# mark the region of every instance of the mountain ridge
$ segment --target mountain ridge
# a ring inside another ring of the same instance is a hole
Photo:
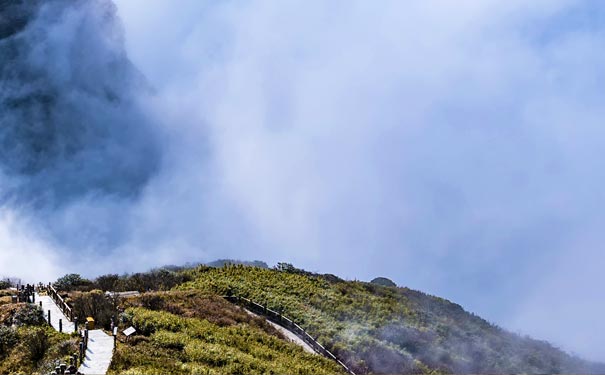
[[[122,313],[119,320],[123,327],[133,325],[139,333],[133,343],[143,343],[141,348],[126,341],[112,367],[115,374],[133,370],[132,363],[152,363],[147,367],[135,367],[143,373],[157,365],[165,371],[178,371],[148,357],[142,348],[159,350],[158,358],[174,355],[190,369],[207,366],[218,373],[273,368],[257,357],[259,348],[247,347],[233,335],[234,331],[219,329],[224,325],[239,329],[253,329],[245,335],[275,335],[257,320],[248,322],[238,311],[239,307],[223,300],[225,296],[245,297],[291,319],[357,374],[436,373],[469,374],[473,373],[506,374],[584,373],[595,374],[605,373],[605,364],[590,362],[569,354],[547,342],[509,332],[464,309],[461,305],[405,287],[394,286],[380,278],[377,282],[347,281],[330,274],[319,274],[299,269],[288,263],[280,263],[272,268],[265,267],[266,263],[224,260],[188,267],[169,266],[131,275],[104,275],[92,280],[86,280],[77,275],[66,275],[55,283],[80,319],[93,315],[100,326],[108,327],[116,304]],[[233,346],[215,354],[209,365],[201,356],[189,357],[185,348],[189,345],[195,345],[194,353],[213,342],[199,342],[198,336],[189,336],[187,327],[195,327],[222,337]],[[311,373],[337,371],[326,362],[314,362],[305,356],[303,367]],[[282,354],[277,343],[258,338],[267,343],[281,360],[276,366],[287,366],[295,352],[289,349]],[[143,294],[118,301],[108,300],[104,291],[123,291],[136,290]],[[219,325],[214,328],[200,328],[200,320]],[[175,345],[185,352],[173,352]],[[137,353],[134,359],[128,352]],[[252,333],[259,328],[264,332]],[[176,339],[179,344],[169,343]]]
[[[364,282],[339,280],[330,275],[313,274],[282,263],[276,269],[268,270],[239,266],[229,266],[222,269],[198,268],[194,281],[183,284],[179,289],[200,289],[221,294],[237,294],[272,305],[295,319],[306,329],[323,339],[324,345],[342,358],[357,372],[405,373],[422,371],[425,364],[429,368],[445,372],[466,373],[603,373],[605,366],[585,361],[570,355],[546,342],[519,336],[490,323],[474,314],[466,312],[461,306],[445,299],[402,287],[386,287]],[[297,288],[298,283],[305,286]]]

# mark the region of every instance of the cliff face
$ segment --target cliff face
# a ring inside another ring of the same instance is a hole
[[[158,168],[159,150],[153,128],[136,101],[145,91],[142,79],[127,57],[124,49],[123,34],[113,2],[104,0],[67,1],[63,0],[0,0],[0,7],[0,176],[3,180],[0,196],[2,203],[24,203],[37,207],[57,207],[88,195],[130,198],[137,195]]]

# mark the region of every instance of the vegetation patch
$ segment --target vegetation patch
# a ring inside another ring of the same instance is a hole
[[[443,299],[405,288],[391,286],[384,280],[374,283],[341,280],[328,275],[316,275],[282,263],[275,270],[237,265],[220,268],[199,267],[185,272],[190,281],[176,288],[220,295],[236,295],[248,298],[290,317],[358,373],[423,373],[433,371],[464,373],[551,373],[592,371],[589,364],[567,354],[547,343],[509,333],[464,310],[460,306]]]
[[[54,370],[57,361],[68,361],[70,355],[77,351],[77,340],[66,334],[61,334],[45,324],[41,310],[34,306],[26,304],[14,304],[10,305],[0,306],[0,374],[20,373],[37,374],[46,374]]]
[[[248,298],[292,319],[358,374],[375,373],[563,373],[602,373],[604,368],[567,354],[547,343],[510,333],[464,310],[457,304],[407,288],[397,287],[389,279],[377,278],[371,282],[345,281],[333,275],[321,275],[298,269],[291,264],[281,263],[272,269],[220,261],[219,267],[198,266],[194,268],[168,267],[131,275],[105,275],[86,283],[74,276],[63,279],[74,281],[68,299],[78,317],[94,316],[97,325],[109,329],[111,317],[121,316],[121,329],[133,324],[139,333],[118,347],[112,368],[113,373],[293,373],[292,366],[302,373],[309,371],[316,373],[342,371],[334,362],[317,356],[304,357],[300,347],[293,346],[262,318],[252,316],[220,297],[235,295]],[[144,294],[121,299],[104,291],[138,290]]]
[[[207,374],[262,374],[266,373],[283,374],[337,374],[343,372],[335,362],[316,355],[307,353],[300,347],[270,334],[259,327],[242,322],[228,325],[223,325],[198,317],[185,317],[160,310],[153,310],[141,307],[128,307],[122,316],[122,324],[135,326],[139,335],[126,339],[122,339],[123,343],[118,346],[110,371],[113,374],[158,374],[163,373],[186,374],[196,373]]]
[[[122,304],[123,307],[143,307],[152,310],[160,310],[169,312],[173,314],[188,318],[195,318],[204,319],[212,323],[222,327],[243,324],[258,328],[269,334],[282,338],[281,333],[277,330],[263,318],[249,314],[242,309],[228,302],[223,297],[194,290],[186,291],[154,292],[144,294],[140,296],[127,298]]]

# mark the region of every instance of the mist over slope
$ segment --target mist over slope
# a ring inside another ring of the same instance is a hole
[[[584,373],[599,374],[605,371],[605,365],[586,361],[568,354],[549,343],[511,333],[465,310],[459,305],[445,299],[407,288],[387,287],[372,283],[342,280],[332,275],[316,274],[299,269],[289,264],[279,264],[273,270],[239,265],[228,265],[222,268],[199,267],[186,275],[193,280],[177,287],[177,289],[202,291],[213,294],[242,296],[262,303],[292,318],[338,356],[357,373],[374,373],[391,374],[426,373],[434,369],[445,373],[470,374],[496,374],[515,373],[538,374]]]

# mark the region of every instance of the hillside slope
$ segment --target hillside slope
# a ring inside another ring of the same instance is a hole
[[[311,274],[287,265],[277,269],[266,269],[236,265],[222,268],[199,267],[185,272],[189,281],[176,288],[183,290],[193,290],[210,294],[243,296],[259,302],[292,318],[350,366],[356,373],[408,373],[438,370],[443,372],[464,373],[602,373],[604,368],[569,355],[546,342],[518,336],[493,325],[482,319],[463,310],[460,306],[443,299],[405,288],[387,287],[369,283],[344,281],[332,276]]]
[[[146,293],[139,297],[131,297],[121,302],[122,315],[121,322],[123,327],[134,326],[138,333],[130,339],[121,338],[110,369],[110,374],[296,374],[341,374],[342,370],[336,363],[320,356],[308,353],[295,344],[291,343],[263,319],[251,316],[222,298],[192,291],[188,292],[169,291]]]
[[[69,355],[77,351],[77,340],[66,334],[60,334],[47,325],[43,317],[41,309],[34,306],[22,303],[16,304],[5,303],[0,300],[0,374],[26,373],[31,374],[47,374],[54,370],[56,361],[68,363]]]
[[[470,373],[509,374],[514,373],[537,374],[578,373],[605,374],[605,365],[591,363],[565,353],[548,343],[510,333],[466,311],[460,306],[443,299],[405,288],[395,286],[387,279],[372,282],[346,281],[332,275],[313,274],[284,263],[270,269],[223,262],[225,267],[198,266],[191,268],[173,266],[130,275],[105,275],[91,281],[76,275],[66,275],[55,283],[80,320],[93,315],[97,326],[108,329],[118,309],[120,331],[133,325],[138,332],[128,339],[122,335],[111,368],[111,374],[129,374],[174,373],[178,374],[209,373],[223,374],[258,373],[337,374],[344,371],[335,361],[305,352],[301,347],[285,340],[284,336],[262,318],[253,316],[222,297],[229,296],[246,297],[290,318],[315,338],[357,374]],[[142,295],[122,298],[103,292],[138,290]]]

